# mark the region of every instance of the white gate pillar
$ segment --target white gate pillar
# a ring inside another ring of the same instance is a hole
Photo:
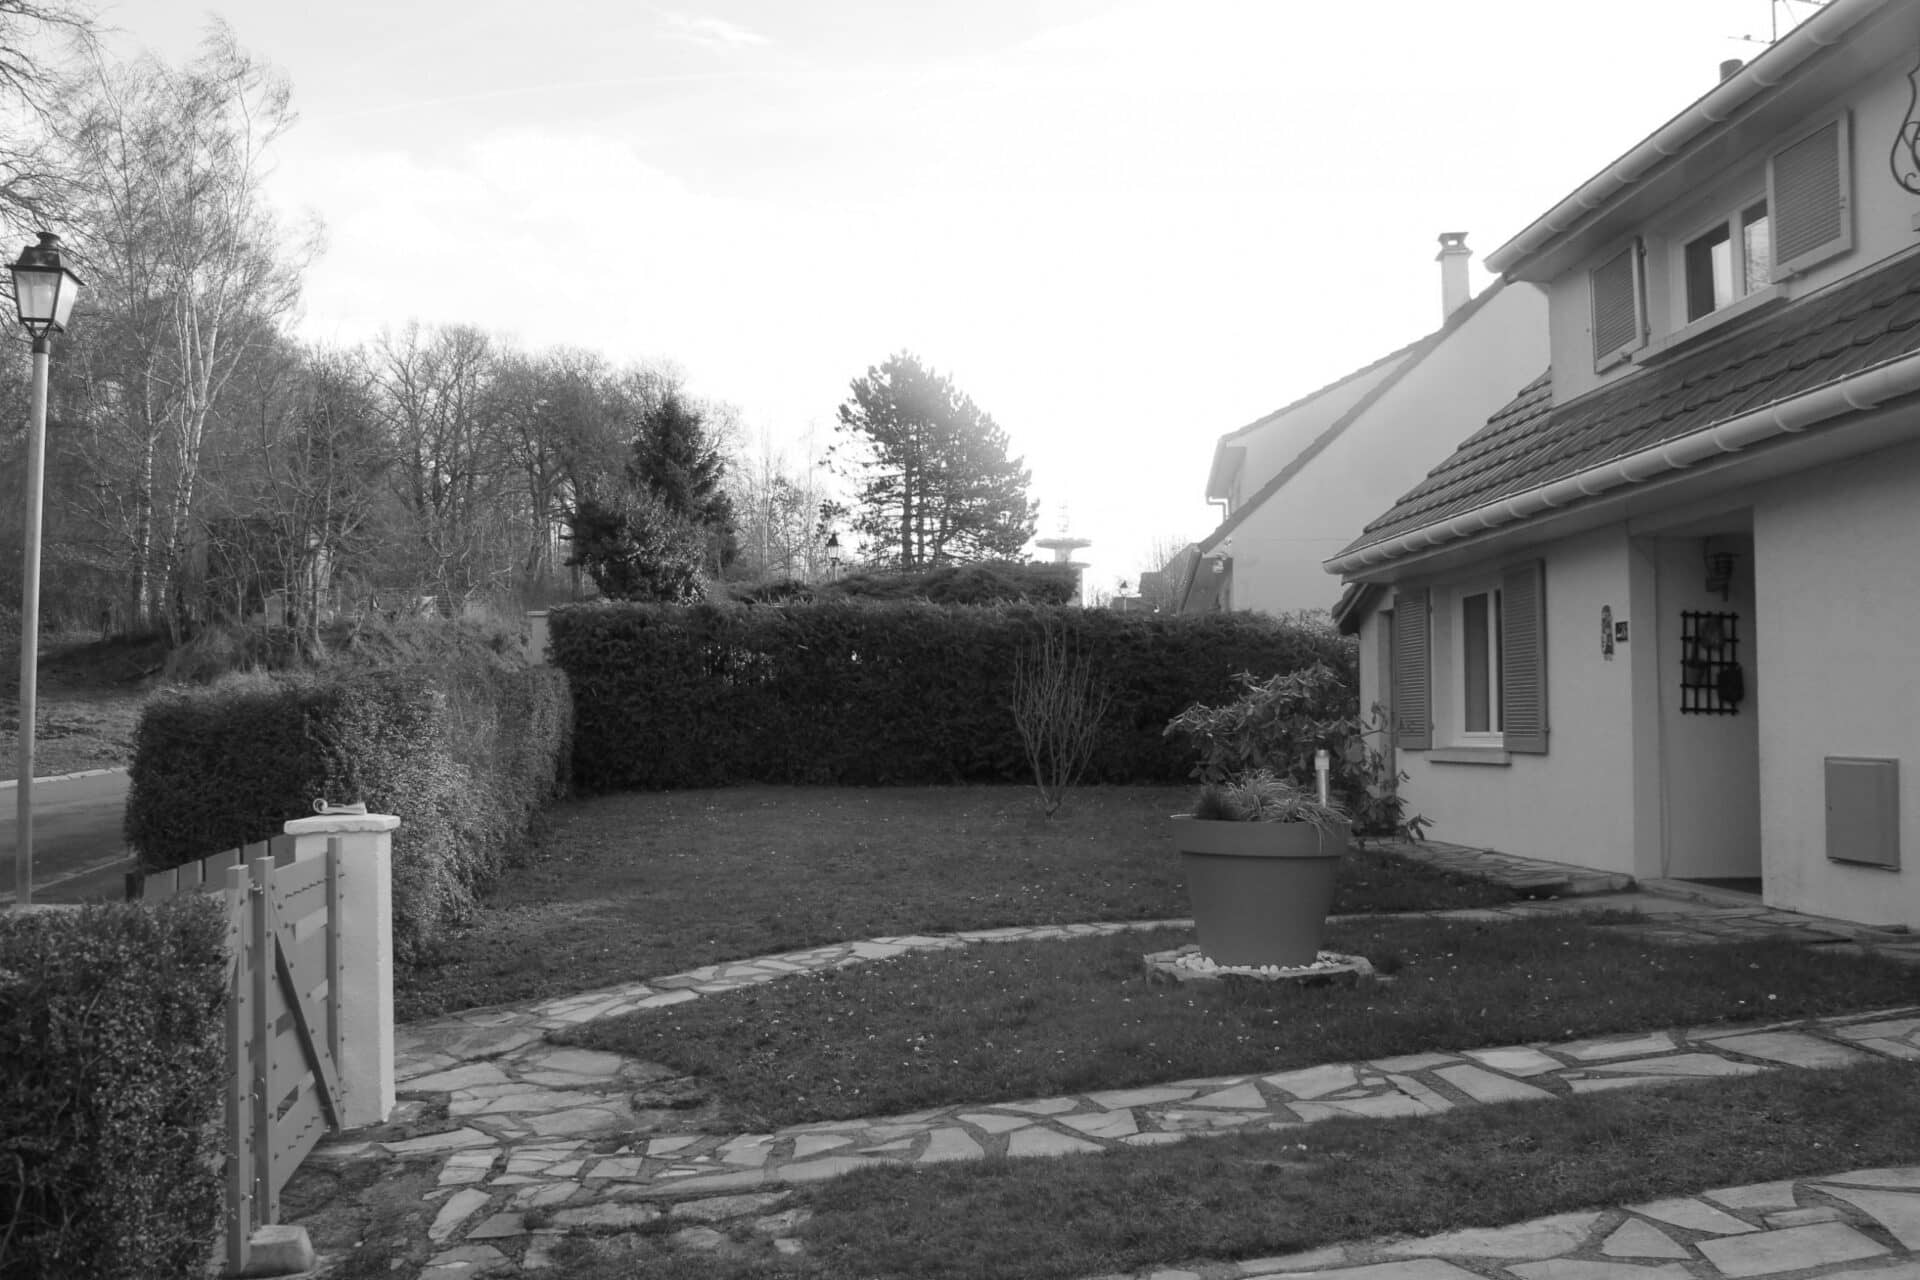
[[[391,834],[401,823],[396,816],[377,814],[326,814],[287,821],[284,831],[295,840],[295,861],[325,853],[329,839],[340,840],[341,918],[329,924],[336,929],[341,981],[337,1000],[340,1040],[336,1066],[345,1099],[341,1121],[343,1129],[384,1122],[393,1112],[396,1097],[392,919],[392,865]]]
[[[548,663],[549,631],[549,611],[542,609],[527,612],[528,631],[526,650],[528,664],[532,666],[544,665]]]

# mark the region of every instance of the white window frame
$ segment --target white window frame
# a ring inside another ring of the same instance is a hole
[[[1734,314],[1748,298],[1761,293],[1771,287],[1773,266],[1770,246],[1766,265],[1768,282],[1751,291],[1745,287],[1748,271],[1744,232],[1746,213],[1757,205],[1768,205],[1767,192],[1764,186],[1724,209],[1715,217],[1697,224],[1691,231],[1674,241],[1670,279],[1678,285],[1672,290],[1675,331],[1697,325],[1705,326],[1722,317]],[[1694,243],[1722,228],[1728,233],[1732,293],[1727,303],[1710,308],[1700,316],[1689,319],[1690,305],[1687,252]],[[1771,210],[1768,206],[1769,236],[1771,240]]]
[[[1503,589],[1498,577],[1461,584],[1451,590],[1449,604],[1452,677],[1449,682],[1449,740],[1453,746],[1503,748],[1505,739],[1502,699],[1503,653],[1501,611],[1495,604]],[[1488,731],[1467,730],[1467,671],[1466,626],[1467,600],[1485,595],[1488,648],[1487,663]]]

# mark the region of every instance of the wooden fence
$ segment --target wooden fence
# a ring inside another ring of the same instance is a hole
[[[339,1069],[343,961],[341,840],[328,838],[323,853],[295,860],[293,837],[283,836],[222,853],[166,872],[128,875],[128,897],[151,902],[198,891],[225,893],[229,949],[227,1136],[225,1155],[227,1262],[232,1275],[248,1270],[253,1230],[277,1221],[280,1191],[322,1135],[340,1127],[344,1096]]]

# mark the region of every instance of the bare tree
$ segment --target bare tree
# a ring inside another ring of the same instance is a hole
[[[739,523],[740,567],[750,576],[762,579],[811,581],[819,576],[826,556],[818,520],[821,504],[832,497],[831,480],[811,430],[798,444],[798,459],[777,444],[769,431],[763,430],[753,451],[737,453],[728,467],[736,517]]]
[[[1146,609],[1153,612],[1173,613],[1178,610],[1185,573],[1190,571],[1192,542],[1173,535],[1162,534],[1154,537],[1150,545],[1146,565],[1138,579],[1138,593]]]
[[[124,500],[131,510],[129,603],[136,622],[161,614],[176,631],[181,621],[208,425],[237,368],[277,337],[277,326],[297,302],[301,270],[317,248],[317,235],[298,242],[285,238],[262,192],[270,147],[295,121],[286,79],[239,48],[226,25],[214,22],[194,63],[175,69],[151,57],[123,66],[96,65],[91,79],[56,109],[74,196],[79,254],[94,274],[90,294],[98,407],[117,420],[118,452],[127,469]]]
[[[14,232],[55,226],[70,205],[69,187],[57,154],[48,146],[47,126],[54,122],[53,105],[62,86],[64,65],[71,61],[89,61],[98,57],[98,25],[92,12],[66,0],[0,0],[0,125],[0,224]]]
[[[379,433],[370,373],[360,353],[287,348],[261,368],[221,462],[228,479],[216,517],[209,521],[210,585],[225,592],[230,606],[243,617],[262,596],[278,591],[286,604],[288,624],[301,627],[309,644],[317,644],[322,618],[346,577],[363,574],[373,556],[383,494],[378,480],[390,460]]]
[[[407,541],[416,554],[411,578],[445,595],[457,595],[488,584],[511,565],[512,557],[498,554],[513,521],[501,501],[515,462],[498,412],[502,406],[489,395],[501,358],[492,337],[472,326],[447,326],[427,331],[411,323],[400,332],[381,335],[371,354],[393,465],[389,476],[408,520]]]
[[[1052,818],[1085,772],[1099,739],[1099,730],[1112,701],[1111,690],[1095,677],[1089,656],[1055,623],[1047,622],[1038,641],[1023,646],[1015,664],[1012,709],[1046,817]]]

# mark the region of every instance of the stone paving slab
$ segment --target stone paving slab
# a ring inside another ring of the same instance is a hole
[[[1435,1114],[1459,1106],[1527,1098],[1538,1104],[1599,1089],[1658,1086],[1688,1079],[1920,1055],[1920,1006],[1762,1025],[1672,1029],[1594,1040],[1503,1046],[1102,1091],[1071,1097],[936,1108],[908,1115],[800,1125],[760,1134],[711,1133],[642,1101],[662,1087],[663,1069],[612,1054],[546,1044],[548,1031],[805,973],[926,950],[1186,926],[1183,920],[999,929],[871,939],[724,964],[519,1008],[480,1010],[402,1028],[397,1063],[404,1116],[447,1115],[446,1131],[391,1140],[364,1133],[335,1136],[314,1152],[315,1160],[432,1161],[438,1188],[429,1194],[435,1277],[547,1269],[556,1230],[628,1230],[686,1210],[767,1238],[782,1255],[801,1250],[780,1220],[785,1188],[877,1165],[1057,1156],[1296,1126],[1331,1117]],[[1773,1276],[1781,1263],[1826,1249],[1857,1269],[1920,1238],[1920,1167],[1838,1175],[1810,1193],[1802,1183],[1727,1189],[1692,1199],[1413,1242],[1352,1246],[1252,1264],[1196,1263],[1200,1280],[1326,1272],[1340,1280],[1439,1280],[1473,1274],[1494,1280],[1681,1280],[1683,1266],[1710,1280],[1718,1253],[1729,1277]],[[1822,933],[1752,910],[1665,911],[1638,929],[1646,936],[1694,942],[1753,937],[1757,928],[1831,946]],[[1511,919],[1581,908],[1582,902],[1550,901],[1450,915]],[[1636,897],[1585,898],[1584,905],[1637,906]],[[705,1225],[674,1237],[696,1248]]]
[[[535,1043],[482,1063],[419,1076],[402,1088],[409,1105],[445,1106],[450,1130],[388,1143],[349,1134],[337,1144],[358,1159],[432,1160],[440,1191],[428,1236],[444,1249],[432,1267],[511,1269],[516,1249],[535,1256],[526,1215],[544,1211],[558,1227],[622,1231],[692,1205],[777,1205],[785,1189],[875,1166],[1008,1158],[1036,1159],[1310,1124],[1329,1117],[1419,1115],[1522,1097],[1541,1105],[1599,1087],[1649,1087],[1689,1079],[1799,1067],[1820,1069],[1873,1058],[1882,1039],[1920,1054],[1920,1008],[1901,1008],[1742,1027],[1678,1028],[1611,1040],[1544,1043],[1319,1066],[1261,1076],[1231,1076],[1057,1098],[933,1108],[907,1115],[799,1125],[752,1134],[650,1131],[627,1097],[637,1087],[658,1081],[658,1069],[617,1056]],[[1854,1263],[1920,1244],[1920,1168],[1840,1174],[1811,1197],[1798,1184],[1767,1184],[1413,1242],[1389,1242],[1342,1254],[1329,1280],[1377,1266],[1417,1279],[1464,1260],[1482,1275],[1493,1258],[1517,1280],[1682,1280],[1661,1268],[1712,1265],[1732,1280],[1804,1269],[1811,1254]],[[1209,1266],[1193,1272],[1202,1277],[1252,1275]],[[1290,1262],[1264,1275],[1310,1269]],[[485,1245],[500,1258],[467,1252]]]
[[[1899,1233],[1920,1209],[1920,1167],[1861,1171],[1719,1190],[1642,1205],[1565,1214],[1500,1227],[1457,1231],[1421,1238],[1353,1242],[1284,1257],[1239,1261],[1203,1260],[1099,1279],[1142,1280],[1185,1275],[1197,1280],[1601,1280],[1728,1280],[1789,1275],[1805,1280],[1920,1280],[1920,1265]]]

